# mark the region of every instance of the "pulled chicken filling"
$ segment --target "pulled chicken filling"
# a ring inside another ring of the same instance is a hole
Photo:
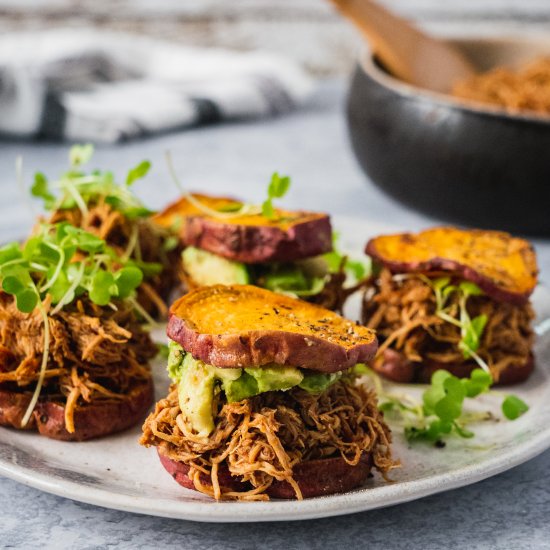
[[[70,433],[74,432],[74,412],[77,407],[102,401],[123,401],[129,399],[129,392],[138,385],[150,382],[151,376],[148,361],[158,353],[155,345],[136,318],[133,310],[120,305],[118,310],[97,306],[88,300],[80,299],[52,316],[48,316],[50,335],[49,358],[45,374],[45,381],[39,400],[54,401],[65,405],[65,427]],[[30,314],[22,313],[17,309],[13,296],[0,292],[0,389],[17,394],[32,394],[39,378],[44,338],[44,327],[42,318],[37,310]]]
[[[424,276],[410,275],[394,275],[385,267],[376,279],[371,280],[364,295],[362,319],[364,325],[376,330],[380,345],[374,367],[384,360],[384,353],[388,348],[397,351],[413,364],[419,366],[429,363],[438,364],[444,369],[446,365],[477,364],[470,358],[465,358],[459,344],[461,337],[460,328],[440,318],[436,313],[436,299],[432,288]],[[467,304],[468,313],[472,318],[483,314],[487,316],[487,323],[483,331],[477,353],[488,365],[496,382],[500,375],[508,366],[524,366],[531,358],[534,335],[531,324],[535,315],[530,304],[518,306],[503,302],[498,302],[485,295],[469,296]],[[449,315],[458,319],[459,313],[458,296],[451,295],[448,301]],[[443,275],[439,273],[428,275],[434,277]]]
[[[200,438],[190,431],[179,407],[177,386],[173,385],[167,398],[160,401],[145,423],[141,444],[148,446],[158,446],[160,454],[190,467],[187,476],[193,481],[195,489],[216,499],[269,500],[267,491],[274,480],[285,481],[291,485],[298,500],[302,498],[301,490],[293,476],[293,467],[308,460],[340,457],[351,465],[357,465],[365,454],[370,454],[375,467],[384,475],[398,464],[392,459],[390,449],[391,435],[378,408],[375,394],[360,385],[355,385],[350,376],[335,383],[322,393],[312,394],[298,388],[287,391],[267,392],[252,398],[233,403],[226,402],[221,393],[215,399],[215,430],[206,438]],[[223,486],[222,473],[228,474],[242,482],[242,491]]]

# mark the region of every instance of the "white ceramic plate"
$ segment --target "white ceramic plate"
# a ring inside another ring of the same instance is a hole
[[[528,460],[550,447],[550,334],[544,330],[550,318],[550,293],[539,287],[533,297],[538,316],[537,327],[540,334],[536,345],[537,369],[527,383],[513,390],[529,404],[531,409],[515,422],[499,421],[472,426],[477,436],[471,440],[451,439],[443,450],[421,444],[409,447],[399,432],[394,433],[394,453],[403,462],[403,468],[392,472],[393,483],[387,483],[377,475],[363,488],[345,494],[299,501],[240,502],[216,502],[177,485],[161,466],[154,450],[140,447],[137,442],[141,430],[136,428],[121,435],[84,443],[62,443],[26,433],[0,428],[0,474],[45,491],[76,500],[106,507],[153,515],[211,522],[234,522],[295,520],[333,516],[373,509],[416,499],[431,494],[467,485],[509,469]],[[347,238],[343,239],[346,248],[359,253],[367,236],[390,229],[348,219],[339,221],[336,225]],[[503,392],[495,392],[476,400],[476,407],[494,412],[500,418],[499,408]],[[168,384],[163,365],[155,364],[157,397],[161,398]]]

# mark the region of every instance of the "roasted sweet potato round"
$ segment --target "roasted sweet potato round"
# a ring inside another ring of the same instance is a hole
[[[372,458],[370,454],[363,454],[359,463],[355,466],[350,465],[341,457],[314,460],[307,461],[296,465],[293,470],[293,476],[301,490],[304,498],[309,498],[347,492],[364,484],[370,472],[372,465]],[[288,499],[296,498],[293,488],[287,482],[275,480],[266,492],[270,496],[275,498]]]
[[[219,217],[206,214],[184,198],[171,205],[163,212],[156,216],[155,221],[164,226],[169,226],[177,220],[181,239],[185,245],[200,248],[235,261],[247,263],[276,262],[288,262],[325,253],[332,250],[332,231],[329,217],[327,214],[275,209],[275,216],[272,220],[260,215],[225,215],[221,211]],[[241,204],[231,199],[194,194],[194,197],[207,207],[214,210],[232,208]]]
[[[53,439],[68,441],[83,441],[122,431],[141,422],[152,404],[154,397],[153,384],[151,378],[134,386],[128,394],[128,399],[121,401],[116,400],[92,403],[76,407],[74,414],[75,433],[69,433],[65,427],[65,407],[62,403],[50,400],[39,401],[28,424],[25,429],[36,429],[40,434]],[[10,426],[21,430],[21,421],[30,401],[31,393],[20,393],[0,390],[0,425]]]
[[[373,363],[373,368],[384,377],[398,383],[430,383],[433,373],[441,368],[460,378],[468,377],[478,365],[472,361],[459,364],[444,364],[431,361],[420,364],[410,362],[401,352],[391,349],[386,349],[380,358]],[[525,381],[533,371],[535,364],[533,354],[524,365],[510,364],[501,372],[494,385],[499,386],[513,385]]]
[[[172,305],[167,330],[168,336],[196,358],[218,367],[260,366],[271,363],[294,366],[324,372],[335,372],[347,369],[357,364],[370,361],[378,349],[374,331],[345,319],[331,311],[312,304],[249,285],[216,285],[197,289],[179,299]]]
[[[503,232],[480,230],[462,230],[451,227],[437,227],[415,234],[407,233],[381,236],[370,240],[366,247],[366,253],[394,273],[446,271],[454,273],[477,284],[485,293],[495,299],[520,305],[527,302],[537,283],[538,270],[535,252],[529,242]]]
[[[386,348],[383,352],[381,357],[377,358],[373,363],[373,368],[380,374],[388,379],[398,383],[409,383],[414,381],[415,377],[415,365],[410,361],[401,353],[391,348]]]
[[[197,247],[236,261],[247,263],[276,262],[288,262],[329,252],[332,248],[332,231],[328,216],[323,214],[281,211],[279,214],[284,221],[267,219],[261,216],[244,217],[227,220],[197,216],[187,218],[184,222],[184,244]]]
[[[364,454],[356,466],[349,465],[343,458],[339,457],[306,461],[295,466],[293,470],[293,476],[297,483],[304,498],[309,498],[347,492],[364,484],[370,472],[372,465],[372,458],[370,454]],[[189,466],[181,462],[177,462],[163,455],[158,448],[160,461],[176,482],[188,489],[195,489],[193,482],[188,476]],[[243,484],[238,478],[231,476],[227,468],[222,465],[219,470],[218,477],[221,489],[242,492],[253,488],[247,484]],[[295,499],[296,495],[294,490],[288,482],[275,480],[266,492],[270,497],[284,499]],[[201,473],[200,478],[201,483],[207,486],[211,486],[211,481],[208,475]]]
[[[189,471],[190,467],[182,462],[175,461],[162,454],[161,448],[157,447],[158,455],[163,466],[173,478],[178,483],[184,487],[190,489],[195,489],[194,483],[187,475]],[[244,484],[237,478],[232,476],[226,466],[222,465],[219,469],[218,474],[219,485],[222,490],[231,491],[243,491]],[[200,473],[200,482],[207,486],[211,486],[211,480],[208,474]]]

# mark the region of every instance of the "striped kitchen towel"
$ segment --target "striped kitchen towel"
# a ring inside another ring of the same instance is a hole
[[[192,48],[144,37],[80,29],[76,30],[54,30],[8,34],[0,37],[0,134],[25,138],[114,143],[161,132],[227,120],[240,120],[272,116],[285,113],[303,103],[311,90],[311,80],[301,69],[285,59],[259,52],[244,53],[215,49]]]

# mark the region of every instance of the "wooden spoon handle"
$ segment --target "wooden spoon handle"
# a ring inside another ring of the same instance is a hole
[[[370,0],[331,0],[341,13],[354,23],[367,39],[372,49],[388,70],[395,76],[407,82],[439,91],[448,91],[454,80],[465,78],[476,73],[471,63],[459,52],[444,42],[433,38],[423,33],[404,19],[394,15]]]

